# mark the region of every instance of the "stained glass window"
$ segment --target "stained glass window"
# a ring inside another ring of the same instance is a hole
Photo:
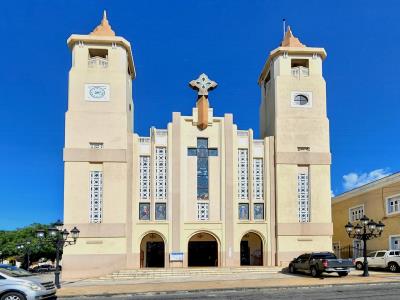
[[[142,220],[150,220],[150,203],[139,203],[139,219]]]
[[[253,199],[256,200],[263,200],[263,172],[263,159],[261,158],[254,158],[253,161]]]
[[[155,160],[155,170],[156,174],[155,183],[155,199],[158,200],[166,200],[167,198],[167,151],[166,147],[156,147]]]
[[[208,139],[204,138],[198,138],[197,141],[197,198],[200,200],[209,200],[209,179],[208,174],[209,176],[208,169]]]
[[[248,200],[248,150],[246,149],[239,149],[238,152],[238,199],[243,200]]]
[[[198,202],[197,205],[197,219],[200,220],[208,220],[209,218],[209,203],[205,202]]]
[[[155,219],[158,220],[166,220],[166,203],[156,203],[155,206]]]
[[[240,203],[239,205],[239,209],[238,213],[240,221],[241,220],[248,220],[249,218],[249,204],[247,203]]]
[[[139,186],[140,199],[142,200],[146,200],[150,199],[150,156],[140,156],[140,160],[139,165],[140,163],[139,170],[139,182],[140,188]]]
[[[254,206],[254,220],[263,220],[264,218],[264,204],[262,203],[255,203]]]
[[[103,193],[103,172],[101,171],[91,171],[90,174],[90,214],[89,219],[90,223],[101,223],[102,221],[102,203],[103,197],[102,199]]]
[[[298,174],[298,218],[299,222],[309,222],[310,220],[309,196],[309,179],[308,170],[301,170]]]

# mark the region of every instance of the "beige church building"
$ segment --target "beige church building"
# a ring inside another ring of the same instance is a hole
[[[70,36],[67,42],[73,55],[68,86],[68,108],[65,119],[65,146],[63,155],[65,168],[64,223],[68,226],[77,226],[81,233],[76,245],[66,247],[63,256],[63,278],[96,276],[123,269],[152,268],[269,266],[284,266],[294,257],[306,251],[332,251],[329,124],[326,109],[326,86],[322,70],[326,54],[325,49],[305,46],[288,29],[280,46],[269,53],[258,80],[261,96],[259,117],[260,137],[254,137],[252,129],[238,129],[232,114],[214,116],[212,91],[218,84],[203,74],[189,83],[193,90],[193,107],[191,116],[173,112],[171,121],[162,128],[151,128],[149,136],[138,136],[134,131],[134,104],[132,96],[132,83],[136,76],[135,66],[130,42],[114,33],[105,14],[100,24],[89,34]]]

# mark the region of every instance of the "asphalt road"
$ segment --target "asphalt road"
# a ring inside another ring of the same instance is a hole
[[[57,299],[80,300],[89,299],[104,300],[114,299],[125,300],[159,300],[164,299],[168,300],[189,299],[216,299],[220,300],[235,299],[245,300],[274,299],[306,300],[313,299],[368,299],[391,300],[396,300],[400,299],[400,283],[394,284],[377,284],[342,286],[319,287],[305,288],[279,288],[259,289],[237,290],[216,291],[194,292],[182,292],[162,294],[128,295],[102,296],[97,296],[87,297],[83,296],[77,297],[59,298]]]

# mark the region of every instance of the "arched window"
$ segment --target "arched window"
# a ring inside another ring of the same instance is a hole
[[[307,105],[309,101],[307,96],[300,94],[295,96],[294,101],[295,104],[300,106]]]

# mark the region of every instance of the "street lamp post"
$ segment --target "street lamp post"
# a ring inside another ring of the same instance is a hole
[[[30,257],[32,249],[31,248],[31,241],[28,240],[22,243],[17,245],[16,248],[24,254],[24,259],[25,261],[25,255],[27,259],[27,263],[26,270],[29,270],[30,262]]]
[[[357,223],[355,227],[349,222],[345,226],[346,231],[349,237],[354,239],[363,240],[363,256],[364,260],[363,265],[363,272],[362,276],[366,277],[369,276],[368,268],[367,251],[367,240],[369,240],[381,236],[385,226],[382,222],[376,223],[371,219],[371,221],[365,214],[359,221],[361,222]],[[353,231],[354,228],[354,233]]]
[[[60,255],[61,250],[66,246],[75,244],[79,236],[80,231],[75,226],[69,233],[66,229],[62,229],[64,225],[62,221],[58,220],[54,225],[54,227],[47,229],[47,237],[45,230],[37,230],[36,233],[38,238],[44,240],[42,239],[47,239],[55,245],[56,249],[56,256],[55,279],[55,284],[57,288],[61,288],[60,281],[60,271],[59,267]],[[67,240],[70,232],[72,240]]]

